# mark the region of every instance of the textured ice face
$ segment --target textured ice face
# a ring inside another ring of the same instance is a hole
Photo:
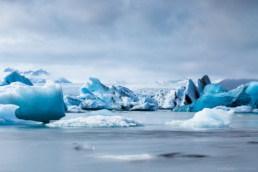
[[[201,111],[196,113],[195,114],[193,118],[185,121],[173,120],[175,121],[168,122],[165,124],[170,125],[176,128],[193,129],[212,128],[226,128],[230,127],[230,125],[234,111],[233,110],[227,111],[220,109],[212,109],[206,108]]]
[[[38,121],[43,122],[47,122],[51,120],[57,120],[65,116],[65,104],[64,104],[62,91],[60,87],[56,85],[52,84],[47,84],[43,87],[37,86],[27,86],[21,83],[13,83],[6,86],[0,86],[0,104],[11,104],[19,106],[19,107],[15,112],[16,117],[20,119]]]

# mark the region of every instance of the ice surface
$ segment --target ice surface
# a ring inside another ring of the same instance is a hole
[[[15,71],[11,73],[6,76],[3,80],[3,81],[2,85],[8,85],[14,82],[20,82],[25,84],[31,86],[33,85],[29,79],[24,76],[21,75]]]
[[[230,125],[234,111],[233,110],[229,111],[227,111],[220,109],[212,109],[206,108],[201,111],[196,113],[195,114],[193,118],[185,121],[176,120],[169,122],[166,123],[166,125],[170,125],[176,128],[194,129],[211,128],[225,128],[230,127]]]
[[[46,126],[51,127],[59,127],[63,128],[72,127],[80,127],[99,128],[119,127],[130,127],[143,126],[143,123],[139,122],[129,118],[127,118],[120,116],[112,116],[94,115],[96,116],[82,117],[75,118],[69,119],[62,119],[58,121],[52,122],[48,124],[46,124]]]
[[[65,105],[63,100],[63,96],[61,88],[57,85],[53,84],[47,84],[44,86],[28,86],[24,84],[17,82],[12,83],[12,84],[0,87],[0,104],[11,104],[19,106],[19,107],[15,112],[16,117],[20,119],[38,121],[43,122],[47,122],[51,120],[57,120],[65,116]]]

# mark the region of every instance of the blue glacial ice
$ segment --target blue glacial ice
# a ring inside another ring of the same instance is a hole
[[[192,129],[200,129],[219,128],[226,128],[230,127],[230,125],[234,111],[233,110],[227,111],[220,109],[212,109],[206,108],[201,111],[196,113],[195,113],[194,117],[188,120],[182,121],[178,120],[174,120],[166,123],[166,125],[169,125],[175,128]]]
[[[44,86],[29,86],[19,82],[15,82],[8,85],[0,87],[0,104],[8,104],[17,105],[19,108],[15,110],[15,114],[17,118],[25,120],[32,120],[42,122],[48,122],[51,120],[57,120],[65,116],[65,104],[64,104],[62,91],[60,87],[54,84],[47,84]]]

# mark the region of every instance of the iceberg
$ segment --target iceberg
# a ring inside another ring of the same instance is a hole
[[[252,107],[253,109],[257,109],[258,107],[258,82],[251,82],[245,85],[242,85],[233,90],[229,91],[228,91],[224,89],[220,86],[216,84],[210,84],[205,87],[199,99],[198,99],[194,102],[191,104],[183,106],[178,106],[173,110],[176,111],[190,111],[195,112],[200,111],[205,108],[213,108],[219,106],[234,107],[243,106],[243,105]]]
[[[196,101],[200,96],[203,91],[203,89],[208,85],[212,83],[207,75],[205,75],[200,79],[198,79],[198,88],[195,84],[191,79],[188,80],[186,85],[184,86],[182,86],[176,89],[172,89],[169,91],[165,90],[161,90],[156,93],[153,97],[154,102],[155,101],[159,108],[164,109],[173,109],[173,108],[191,104],[192,103]]]
[[[100,82],[100,80],[96,78],[89,78],[89,80],[86,84],[81,87],[81,95],[76,98],[78,98],[82,101],[80,104],[81,108],[85,110],[96,110],[103,109],[126,110],[152,110],[156,109],[156,105],[152,99],[148,97],[148,98],[138,94],[138,95],[129,89],[125,87],[119,86],[114,86],[110,87],[106,86]]]
[[[195,113],[194,117],[188,120],[183,121],[179,120],[174,120],[166,123],[166,125],[168,125],[172,126],[176,128],[191,129],[219,128],[229,128],[232,118],[234,111],[227,111],[220,109],[212,109],[206,108],[204,109],[196,113]]]
[[[8,85],[14,82],[20,82],[30,86],[34,86],[33,85],[29,79],[24,76],[21,75],[15,71],[13,71],[13,72],[7,75],[3,80],[2,85]]]
[[[3,86],[0,87],[0,104],[11,104],[19,106],[19,108],[15,112],[16,117],[20,119],[27,120],[32,120],[42,122],[48,122],[51,120],[58,120],[65,116],[66,105],[64,104],[62,91],[60,87],[56,85],[52,84],[47,84],[43,87],[37,86],[29,86],[18,82],[14,82],[9,85]]]

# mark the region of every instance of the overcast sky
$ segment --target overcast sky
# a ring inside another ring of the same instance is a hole
[[[130,82],[165,80],[174,80],[189,77],[195,78],[200,77],[204,74],[208,74],[213,78],[258,78],[258,0],[191,0],[71,0],[0,0],[0,64],[1,70],[8,66],[20,69],[30,68],[28,69],[42,68],[61,76],[65,76],[69,79],[76,82],[86,80],[90,76],[98,77],[103,80],[124,80]]]

